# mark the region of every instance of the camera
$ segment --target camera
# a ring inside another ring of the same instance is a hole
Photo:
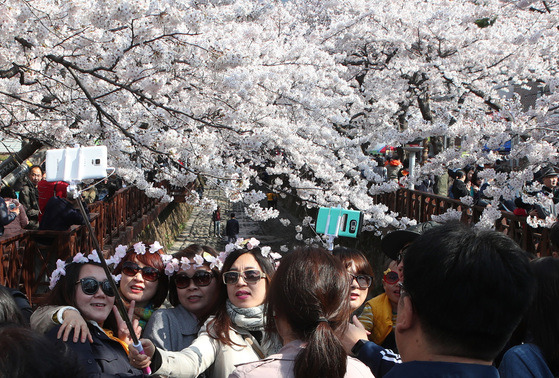
[[[46,181],[63,181],[68,182],[77,181],[81,181],[85,179],[98,179],[107,177],[107,150],[106,146],[93,146],[89,147],[80,147],[48,150],[46,153]]]
[[[16,207],[15,203],[11,202],[10,204],[9,202],[8,209],[10,210],[14,210]]]
[[[322,234],[336,236],[343,236],[355,238],[359,235],[361,231],[363,214],[359,211],[337,208],[328,208],[320,207],[316,223],[316,232]]]

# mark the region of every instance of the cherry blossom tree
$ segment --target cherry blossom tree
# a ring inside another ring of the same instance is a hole
[[[362,1],[352,0],[246,1],[207,1],[4,0],[0,2],[0,135],[37,140],[51,147],[100,144],[108,146],[111,166],[128,182],[165,201],[171,198],[156,183],[164,180],[180,187],[201,178],[210,186],[220,187],[234,201],[244,201],[251,216],[261,220],[277,216],[277,210],[259,208],[264,194],[253,190],[253,184],[266,184],[278,192],[296,196],[309,206],[341,206],[363,210],[368,229],[404,226],[412,221],[388,212],[386,206],[374,204],[372,195],[397,189],[399,184],[383,182],[373,170],[376,164],[365,151],[379,142],[400,146],[418,140],[460,139],[460,144],[444,149],[431,145],[430,158],[409,181],[470,163],[493,163],[498,157],[489,151],[512,139],[514,145],[508,158],[521,167],[509,173],[484,172],[495,179],[494,198],[516,196],[541,166],[557,162],[557,3],[553,1]],[[536,102],[528,109],[507,89],[522,86],[536,82],[544,90]],[[488,209],[483,222],[490,223],[499,215]],[[199,203],[210,208],[216,205],[206,199]],[[263,172],[273,179],[264,183]]]

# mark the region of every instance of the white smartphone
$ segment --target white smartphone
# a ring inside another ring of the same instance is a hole
[[[106,146],[93,146],[89,147],[82,147],[48,150],[46,153],[46,181],[63,181],[67,182],[76,181],[80,181],[86,179],[98,179],[107,177],[107,150]]]

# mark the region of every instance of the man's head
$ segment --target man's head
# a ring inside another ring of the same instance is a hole
[[[457,170],[455,173],[455,179],[459,180],[464,181],[466,177],[466,173],[462,170]]]
[[[230,216],[231,219],[234,219],[235,217],[235,213],[231,213]]]
[[[391,260],[395,260],[397,264],[397,270],[400,275],[400,280],[403,280],[403,262],[402,258],[409,245],[423,233],[427,230],[440,225],[439,223],[432,221],[427,221],[410,227],[405,230],[396,230],[386,235],[381,241],[381,249]]]
[[[541,169],[537,172],[535,174],[535,178],[539,180],[545,187],[552,189],[556,187],[558,183],[558,175],[554,168],[551,166],[546,166]]]
[[[527,254],[513,241],[503,234],[495,231],[471,229],[459,223],[449,223],[425,232],[412,243],[404,256],[404,278],[398,310],[398,322],[396,330],[396,338],[402,358],[406,361],[416,353],[414,344],[409,337],[421,338],[431,354],[491,362],[503,347],[530,303],[534,280],[531,276]]]
[[[38,183],[42,178],[43,174],[42,170],[39,166],[35,165],[30,168],[28,176],[30,181],[36,186]]]

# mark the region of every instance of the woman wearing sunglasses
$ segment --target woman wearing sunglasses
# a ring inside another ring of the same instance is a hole
[[[224,261],[222,279],[225,285],[221,289],[215,316],[208,319],[200,331],[198,337],[191,346],[179,352],[166,351],[155,347],[150,340],[141,339],[146,355],[140,355],[134,347],[130,346],[130,359],[133,366],[140,368],[151,366],[153,374],[194,377],[210,368],[209,377],[226,377],[235,369],[235,365],[256,361],[277,350],[280,344],[273,338],[266,338],[264,330],[264,302],[269,284],[274,271],[272,262],[261,254],[260,247],[248,250],[242,249],[231,252]]]
[[[139,242],[128,248],[124,246],[117,247],[115,254],[122,258],[115,268],[114,275],[120,275],[119,290],[124,303],[127,307],[131,306],[131,301],[135,301],[133,318],[139,320],[139,325],[143,329],[153,312],[162,305],[167,295],[168,287],[168,279],[164,272],[165,267],[161,255],[163,251],[158,242],[149,245]],[[74,341],[86,342],[86,340],[92,341],[88,326],[80,313],[70,306],[43,306],[36,310],[31,317],[31,327],[39,331],[45,333],[56,325],[61,325],[58,336],[64,341],[68,340],[70,332],[72,332]]]
[[[161,257],[164,252],[161,246],[157,242],[148,247],[143,243],[137,243],[130,247],[124,257],[115,268],[114,275],[121,275],[119,286],[120,292],[127,307],[129,306],[131,301],[135,301],[134,318],[139,319],[140,328],[144,329],[147,322],[155,310],[159,308],[166,299],[168,291],[168,277],[164,274],[165,266]]]
[[[398,284],[400,281],[397,262],[393,260],[389,260],[383,275],[383,279],[382,283],[384,292],[367,302],[362,314],[359,319],[367,331],[371,332],[369,336],[369,340],[387,349],[390,349],[397,353],[397,348],[394,335],[394,329],[396,325],[397,310],[400,293],[400,288]]]
[[[179,351],[189,346],[197,336],[201,326],[211,314],[215,313],[219,293],[223,285],[217,265],[212,265],[210,261],[218,257],[217,251],[210,247],[193,244],[174,254],[173,258],[179,261],[188,259],[189,263],[177,268],[170,277],[169,290],[169,301],[174,307],[155,311],[148,323],[142,336],[151,340],[155,346],[165,350]],[[202,264],[195,264],[196,256],[202,257]],[[212,256],[204,260],[203,256]]]
[[[100,264],[82,256],[82,259],[74,259],[65,264],[60,260],[62,267],[57,262],[58,275],[54,274],[52,280],[57,281],[48,299],[47,304],[57,306],[72,306],[87,323],[92,343],[77,342],[71,339],[65,342],[66,346],[73,351],[84,371],[84,376],[99,376],[142,377],[142,372],[130,365],[127,355],[127,344],[131,342],[129,335],[114,305],[115,299],[115,294]],[[57,334],[61,325],[50,330],[46,337],[58,343],[64,342],[57,339]],[[140,330],[137,320],[134,324],[138,335]]]
[[[351,282],[351,290],[349,296],[351,310],[352,314],[356,314],[367,298],[370,287],[372,283],[373,270],[368,260],[360,251],[353,249],[342,247],[337,247],[331,253],[338,258],[346,268],[347,271],[352,279]]]
[[[266,324],[270,333],[278,333],[283,341],[283,348],[276,354],[257,362],[245,364],[237,368],[230,377],[237,378],[275,377],[298,378],[312,377],[331,378],[354,377],[373,377],[368,367],[354,358],[348,357],[336,334],[344,332],[348,324],[347,320],[351,312],[347,299],[350,283],[353,277],[346,274],[346,266],[328,252],[320,248],[306,247],[295,251],[283,258],[269,290],[267,302],[267,311],[268,319],[274,319]]]

